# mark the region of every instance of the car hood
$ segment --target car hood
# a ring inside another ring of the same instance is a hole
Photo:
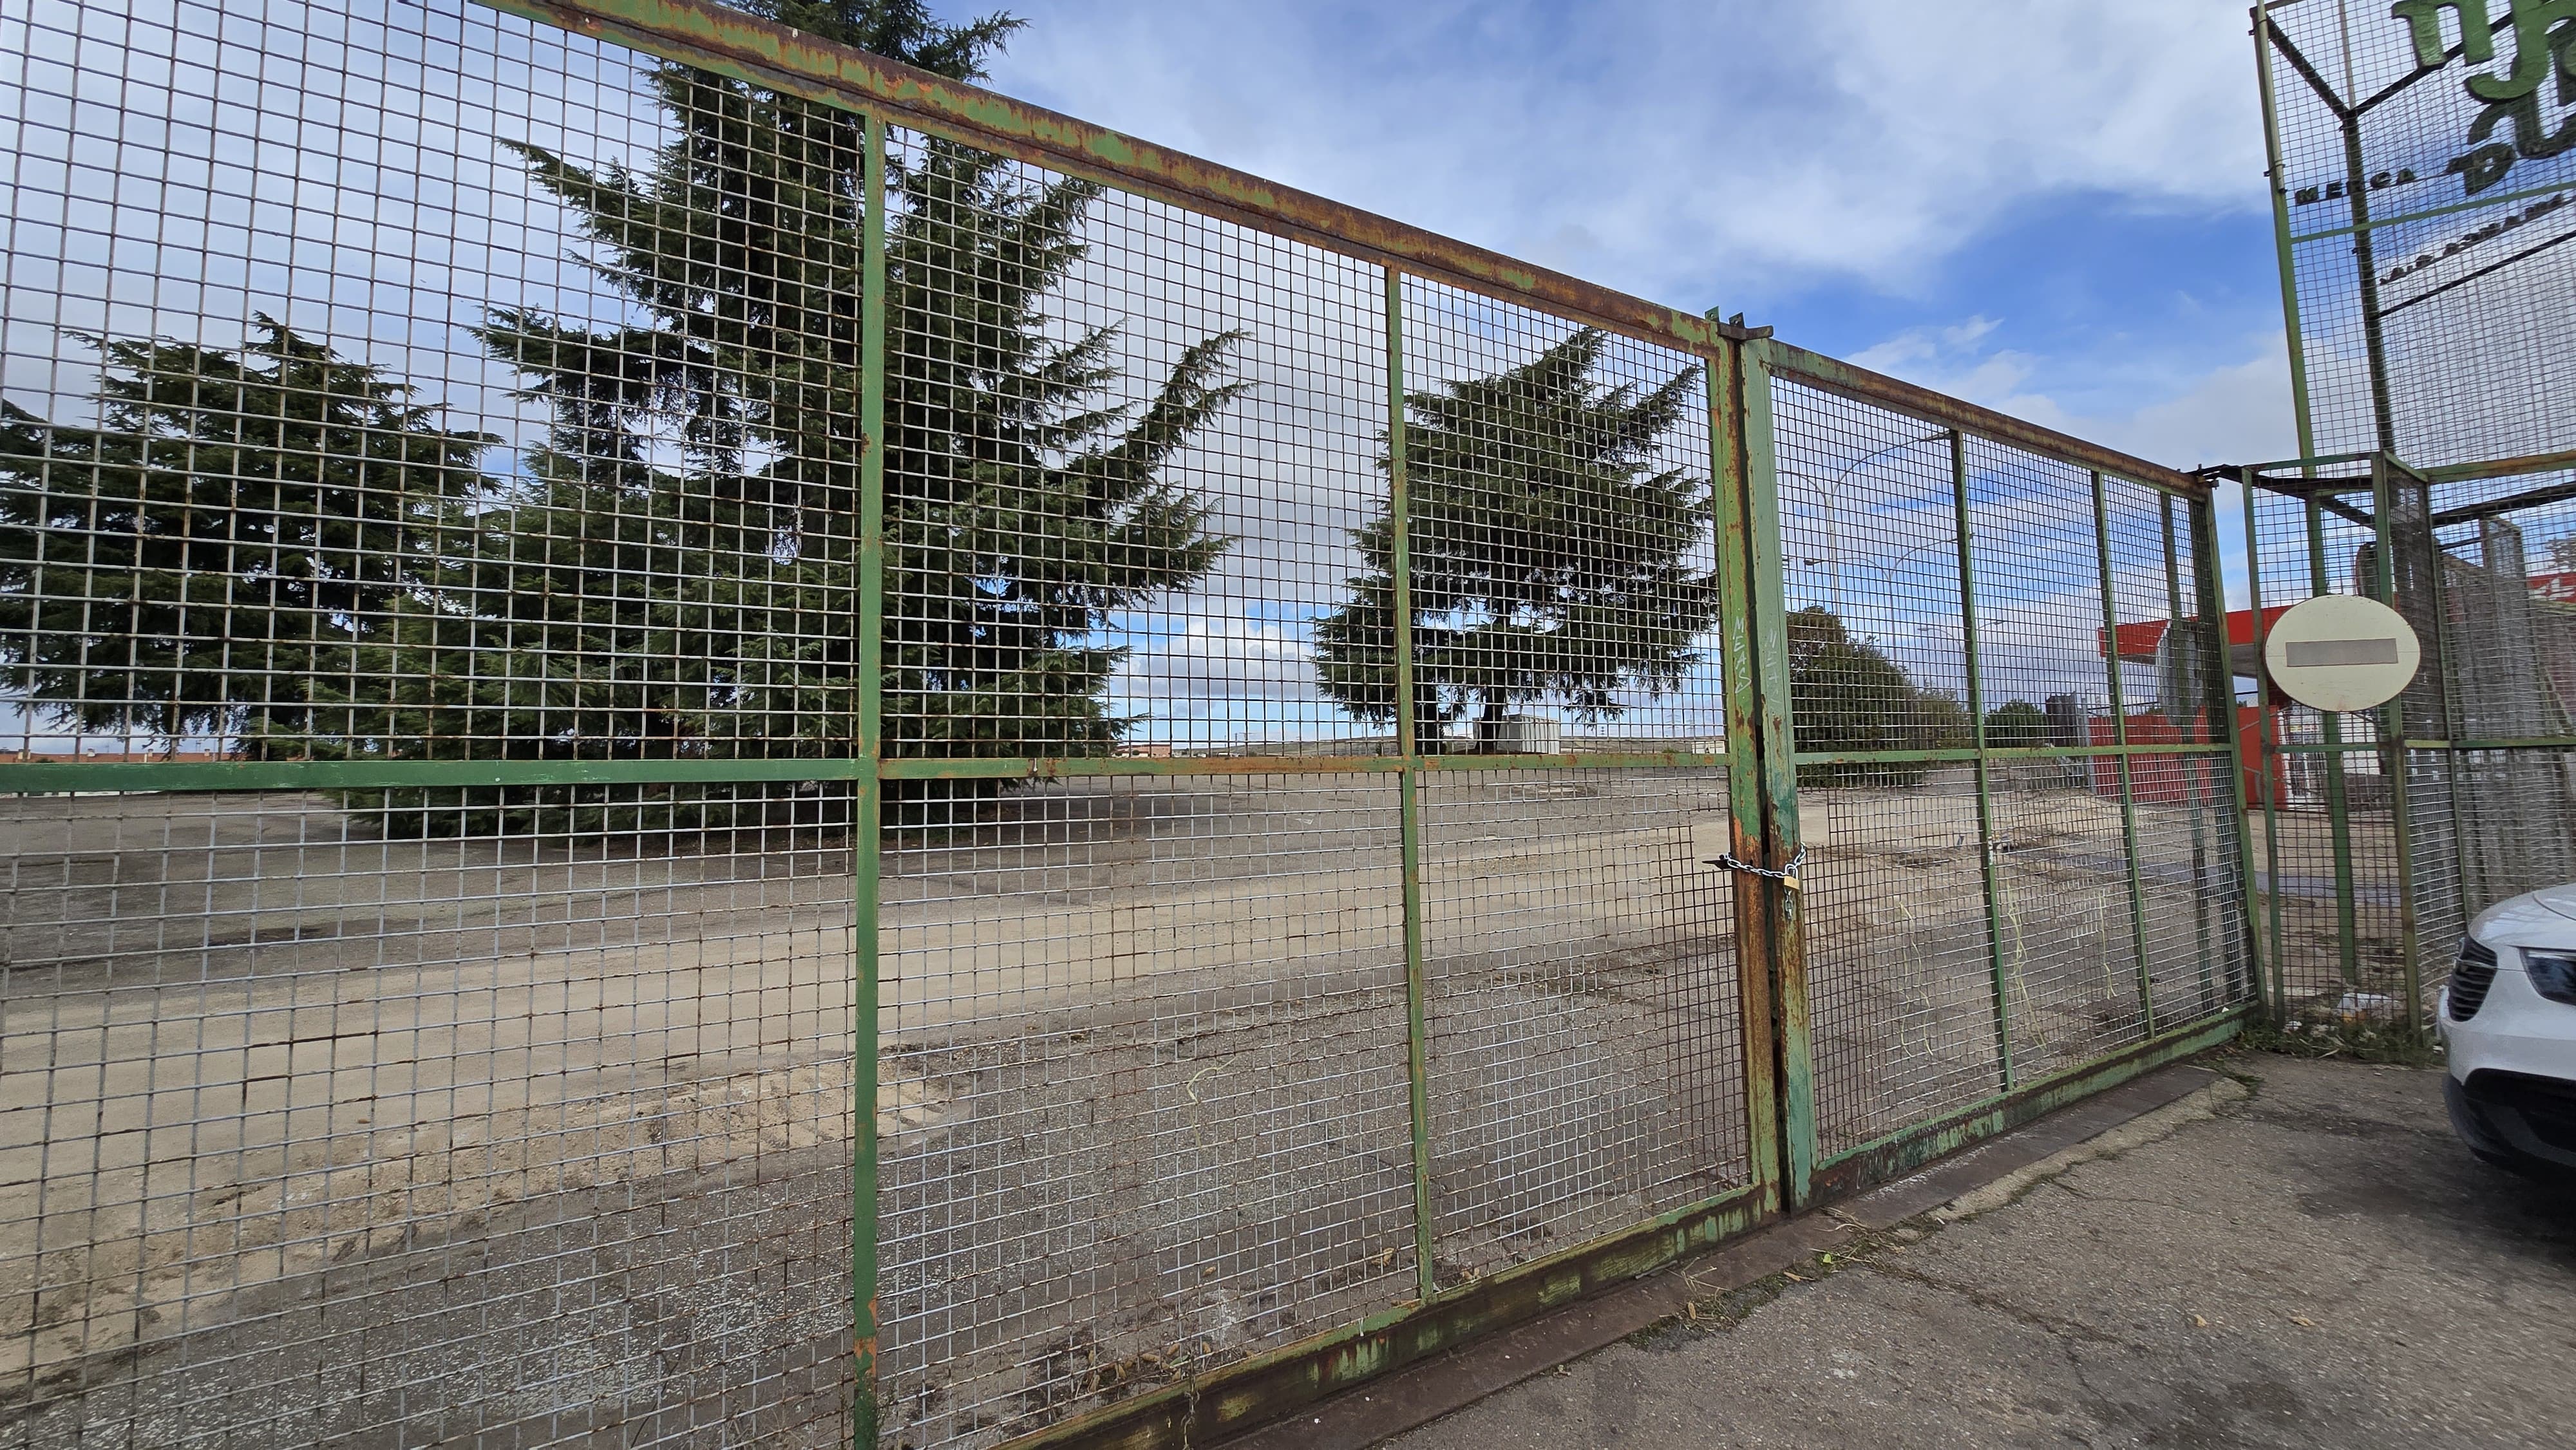
[[[2488,945],[2527,946],[2576,950],[2576,882],[2549,887],[2504,901],[2479,914],[2471,924],[2470,934]]]

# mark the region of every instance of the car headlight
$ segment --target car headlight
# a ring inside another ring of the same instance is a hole
[[[2523,964],[2533,987],[2543,997],[2563,1004],[2576,1005],[2576,953],[2541,952],[2525,949],[2522,953]]]

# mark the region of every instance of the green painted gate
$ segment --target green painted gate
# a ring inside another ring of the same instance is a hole
[[[0,1045],[0,1412],[13,1445],[1199,1442],[1873,1181],[2231,1033],[2259,991],[2241,892],[2249,836],[2218,639],[2218,540],[2204,483],[1695,314],[1668,309],[687,0],[35,6],[0,23],[17,146],[0,447],[0,655],[10,711]]]

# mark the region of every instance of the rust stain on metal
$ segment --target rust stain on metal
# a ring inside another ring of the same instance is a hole
[[[1774,341],[1770,353],[1773,370],[1823,390],[1885,406],[1930,423],[1953,426],[1973,435],[2054,456],[2083,467],[2189,498],[2205,498],[2209,486],[2206,480],[1792,345]]]

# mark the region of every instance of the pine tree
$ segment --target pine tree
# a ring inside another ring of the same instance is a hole
[[[339,728],[321,704],[427,565],[437,527],[482,485],[476,457],[496,439],[441,427],[439,410],[413,403],[409,389],[259,314],[252,337],[236,352],[168,339],[100,340],[102,427],[54,424],[0,402],[0,681],[59,728],[147,737],[170,749],[191,737],[271,754],[296,750],[300,739]]]
[[[2001,748],[2043,747],[2050,744],[2050,723],[2046,712],[2039,706],[2028,701],[2015,699],[1988,712],[1985,723],[1985,740],[1990,747]]]
[[[1788,615],[1786,631],[1795,742],[1800,751],[1848,753],[1954,748],[1972,743],[1971,715],[1953,695],[1920,686],[1872,642],[1852,637],[1840,617],[1822,606],[1807,606]],[[1918,783],[1931,769],[1923,762],[1838,762],[1801,765],[1800,781],[1812,785],[1861,783],[1902,786]]]
[[[1515,704],[1554,700],[1586,723],[1620,716],[1623,692],[1672,690],[1704,656],[1693,646],[1718,615],[1716,580],[1684,562],[1713,519],[1707,480],[1655,466],[1657,441],[1678,423],[1701,374],[1695,365],[1650,391],[1593,381],[1607,338],[1585,328],[1518,368],[1406,395],[1410,578],[1418,725],[1426,742],[1450,721],[1473,716],[1480,748],[1490,749],[1507,710]],[[1315,626],[1324,692],[1360,718],[1384,723],[1395,717],[1393,523],[1383,514],[1354,532],[1366,571],[1350,580],[1347,602]]]
[[[532,180],[576,221],[592,267],[635,319],[613,328],[520,307],[490,308],[480,336],[552,420],[511,503],[476,518],[470,543],[382,658],[395,692],[361,749],[405,756],[596,758],[820,757],[854,749],[864,131],[852,114],[683,65],[661,64],[651,78],[672,137],[640,170],[589,167],[522,145]],[[1097,643],[1112,610],[1202,577],[1224,550],[1199,497],[1161,477],[1169,457],[1237,393],[1220,378],[1232,334],[1189,347],[1141,410],[1105,405],[1100,394],[1119,376],[1114,328],[1052,340],[1045,303],[1086,251],[1080,234],[1098,188],[1083,181],[1030,182],[1005,159],[940,141],[889,161],[884,714],[889,755],[1057,755],[1104,751],[1124,728],[1103,702],[1120,651]],[[778,4],[787,24],[964,79],[1019,23],[1001,16],[945,27],[908,0]],[[467,826],[488,806],[569,830],[630,829],[652,814],[611,792],[550,788],[481,793]]]

